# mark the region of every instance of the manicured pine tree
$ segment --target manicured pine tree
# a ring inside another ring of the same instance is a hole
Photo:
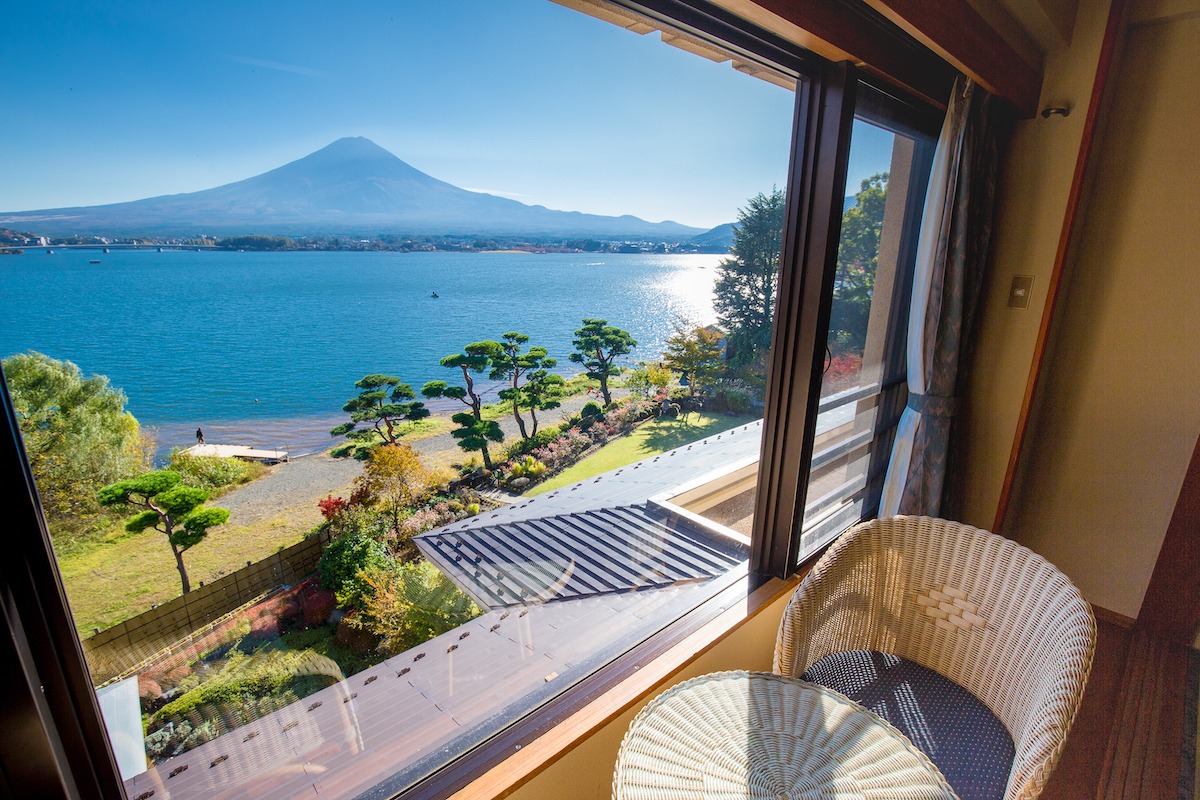
[[[502,348],[497,341],[483,341],[469,344],[464,348],[464,352],[447,356],[439,360],[442,366],[451,369],[461,369],[464,386],[450,386],[444,381],[430,381],[423,386],[421,394],[427,398],[449,397],[461,401],[470,411],[456,413],[450,419],[460,427],[451,432],[462,449],[468,452],[480,451],[485,469],[492,469],[493,465],[488,448],[488,442],[501,442],[504,437],[503,431],[495,421],[482,419],[482,399],[476,391],[473,376],[489,368],[493,358],[498,357]]]
[[[550,395],[553,382],[547,383],[550,377],[548,370],[556,365],[556,359],[549,357],[546,349],[537,345],[522,353],[521,347],[529,341],[529,336],[514,331],[503,334],[499,352],[491,358],[489,378],[506,381],[509,385],[499,393],[499,397],[511,403],[513,416],[523,439],[527,441],[537,430],[536,410],[540,408],[553,408],[559,404]],[[531,394],[526,388],[533,372],[541,372],[538,385]],[[533,421],[532,431],[528,430],[524,418],[520,412],[522,408],[529,409]],[[538,405],[541,403],[553,403],[553,405]]]
[[[610,377],[620,374],[621,368],[615,364],[616,359],[631,352],[637,343],[627,331],[607,324],[606,319],[584,318],[582,327],[576,331],[573,344],[577,351],[569,354],[569,361],[582,364],[585,368],[587,377],[598,381],[605,406],[612,402],[608,381]]]
[[[182,485],[180,474],[169,470],[157,470],[103,487],[97,492],[99,501],[104,506],[131,507],[145,509],[126,523],[126,530],[135,533],[151,528],[164,534],[171,548],[181,580],[183,594],[190,592],[190,582],[183,558],[183,553],[204,539],[210,528],[223,524],[229,519],[230,511],[220,508],[207,508],[202,505],[209,497],[203,489]]]
[[[560,406],[566,381],[559,375],[551,373],[546,368],[539,368],[527,373],[525,385],[521,389],[521,407],[529,410],[532,422],[530,437],[536,436],[539,424],[536,412],[542,410],[550,410]],[[555,359],[549,358],[542,361],[543,366],[554,366]]]
[[[348,400],[342,410],[351,414],[351,420],[334,427],[330,432],[332,436],[345,436],[354,446],[334,455],[346,455],[352,452],[358,458],[365,458],[376,444],[396,444],[400,436],[395,427],[402,422],[419,420],[429,416],[429,412],[421,401],[415,401],[416,394],[409,384],[402,383],[397,377],[383,374],[369,374],[355,383],[355,387],[362,390],[357,396]],[[367,423],[369,427],[359,428],[359,423]]]

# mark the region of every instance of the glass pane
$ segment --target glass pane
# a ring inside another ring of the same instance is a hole
[[[87,10],[26,6],[0,58],[35,97],[74,99],[70,115],[52,102],[25,110],[4,135],[0,220],[0,352],[71,606],[130,798],[388,794],[421,779],[744,575],[782,226],[795,82],[767,65],[697,59],[726,55],[683,34],[642,36],[546,2],[463,2],[339,7],[243,6],[181,19],[176,9]]]
[[[858,118],[853,125],[847,182],[813,460],[805,509],[801,558],[870,512],[869,485],[880,465],[878,443],[888,437],[895,420],[881,414],[882,399],[904,381],[903,360],[895,358],[905,339],[908,310],[901,304],[911,277],[908,266],[915,243],[911,233],[912,197],[922,197],[928,170],[917,153],[918,141]]]

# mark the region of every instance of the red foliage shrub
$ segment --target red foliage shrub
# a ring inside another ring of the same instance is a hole
[[[300,596],[300,604],[302,611],[302,621],[304,626],[309,627],[320,625],[325,622],[336,607],[336,597],[333,591],[320,588],[315,582],[306,588]]]
[[[351,504],[341,497],[334,497],[330,495],[318,502],[318,506],[325,520],[332,520],[349,507]]]
[[[857,384],[862,367],[862,356],[855,353],[845,353],[833,357],[825,370],[823,378],[823,395],[829,395],[852,387]]]
[[[144,701],[150,701],[157,700],[162,694],[162,690],[160,685],[157,681],[147,677],[146,675],[138,675],[138,689],[139,697]]]
[[[171,669],[164,677],[162,682],[170,686],[176,686],[186,678],[190,676],[193,671],[190,666],[186,664],[182,664]]]

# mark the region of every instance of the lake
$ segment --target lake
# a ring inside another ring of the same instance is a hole
[[[629,331],[640,344],[626,361],[656,359],[678,316],[703,324],[715,321],[711,296],[719,255],[325,252],[271,253],[241,252],[56,250],[52,256],[43,249],[0,258],[0,356],[33,350],[77,363],[86,375],[102,374],[128,395],[128,409],[156,435],[160,451],[193,443],[194,428],[203,425],[208,441],[290,448],[293,454],[323,449],[334,443],[327,429],[347,417],[339,411],[363,375],[377,372],[396,375],[417,389],[429,379],[453,380],[458,373],[441,367],[438,360],[470,343],[517,329],[551,352],[563,373],[580,371],[567,360],[573,335],[583,317],[600,317]]]

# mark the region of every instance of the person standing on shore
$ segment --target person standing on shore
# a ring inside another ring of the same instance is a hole
[[[197,441],[198,445],[202,445],[205,443],[204,434],[202,428],[198,427],[195,434]]]

